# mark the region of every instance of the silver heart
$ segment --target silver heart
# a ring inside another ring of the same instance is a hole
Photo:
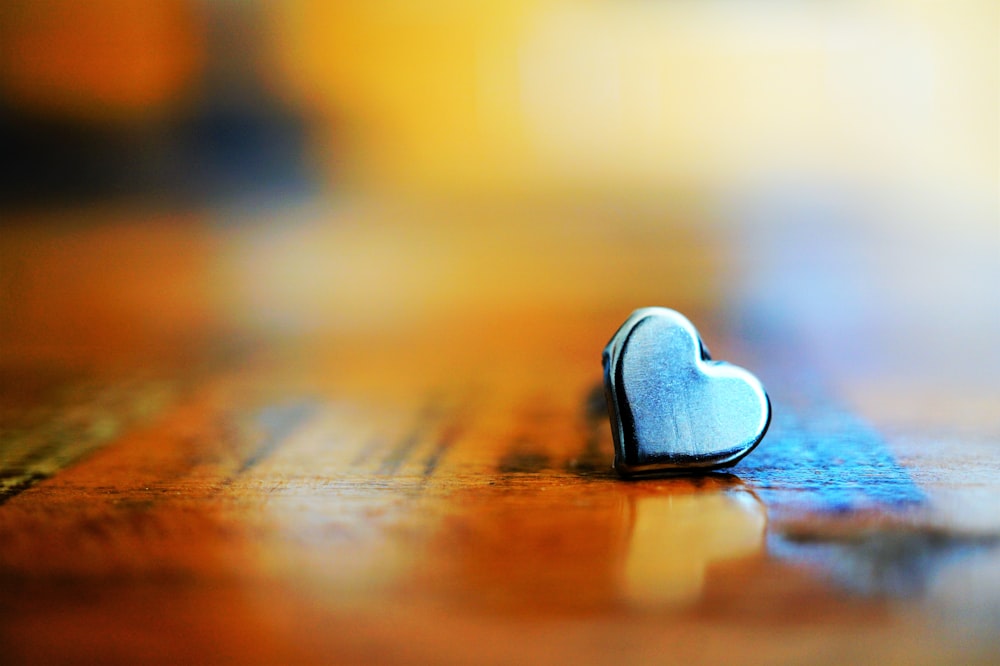
[[[680,313],[666,308],[650,307],[634,311],[608,343],[603,356],[605,388],[616,451],[614,468],[625,477],[698,472],[733,465],[749,453],[765,435],[771,418],[770,401],[760,382],[747,370],[724,362],[712,361],[694,326]]]

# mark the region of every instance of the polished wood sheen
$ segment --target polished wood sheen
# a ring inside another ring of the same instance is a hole
[[[693,216],[635,222],[605,215],[537,213],[534,219],[454,212],[427,219],[321,205],[233,221],[213,212],[176,215],[128,210],[88,210],[9,219],[0,248],[0,379],[0,660],[4,663],[573,663],[993,663],[1000,659],[1000,458],[995,355],[974,368],[932,359],[938,327],[915,328],[890,299],[919,298],[922,281],[878,281],[910,269],[894,254],[867,268],[875,286],[849,291],[859,266],[848,261],[827,270],[783,253],[778,231],[763,247]],[[623,482],[611,469],[613,449],[601,385],[601,349],[630,311],[646,304],[674,307],[694,321],[714,356],[751,368],[769,390],[775,418],[760,447],[725,474]],[[867,231],[845,229],[843,247],[868,247]],[[895,365],[863,352],[859,338],[883,346]],[[829,321],[807,303],[828,298],[833,284]],[[970,349],[988,348],[983,331],[967,330]],[[833,345],[828,331],[851,333]]]

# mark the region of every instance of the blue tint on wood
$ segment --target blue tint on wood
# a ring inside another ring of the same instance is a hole
[[[777,405],[769,434],[753,453],[732,470],[758,494],[771,511],[789,507],[824,513],[839,513],[869,509],[903,509],[923,504],[927,499],[905,469],[894,457],[881,437],[859,418],[843,410],[830,407],[808,408],[803,412],[791,413]]]

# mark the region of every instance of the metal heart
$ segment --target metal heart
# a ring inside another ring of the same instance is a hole
[[[724,362],[712,361],[694,326],[681,313],[665,308],[651,307],[636,310],[613,336],[603,353],[605,391],[616,450],[614,468],[625,477],[699,472],[733,465],[749,453],[763,438],[770,423],[771,409],[768,397],[758,379],[745,369]]]

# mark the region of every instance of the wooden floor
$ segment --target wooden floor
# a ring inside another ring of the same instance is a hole
[[[415,219],[383,210],[327,204],[266,212],[163,212],[93,209],[9,217],[0,248],[0,660],[4,663],[485,663],[995,663],[1000,661],[1000,396],[992,326],[996,301],[965,307],[961,291],[934,291],[920,265],[923,251],[884,253],[863,227],[809,240],[780,227],[748,237],[697,216],[647,220],[640,213],[483,215],[461,212]],[[611,436],[599,383],[602,346],[632,309],[648,305],[674,306],[696,323],[714,356],[741,363],[759,375],[771,395],[775,419],[762,445],[728,474],[624,483],[611,473]],[[906,304],[952,302],[946,329]]]

